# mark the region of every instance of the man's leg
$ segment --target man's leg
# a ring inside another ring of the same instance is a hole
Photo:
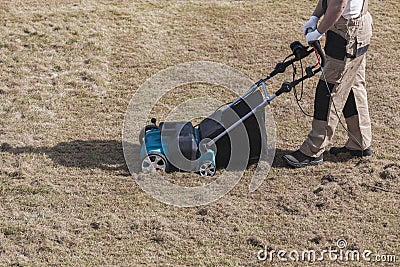
[[[353,70],[358,68],[362,61],[361,57],[353,59],[346,59],[342,61],[328,57],[324,75],[323,73],[317,87],[314,104],[314,117],[311,130],[307,138],[299,149],[304,154],[311,157],[318,157],[324,152],[325,148],[330,142],[336,129],[341,113],[350,94],[350,91],[356,79],[357,74]]]
[[[347,100],[357,74],[354,70],[359,68],[362,61],[362,57],[351,59],[347,58],[340,60],[327,56],[327,62],[320,80],[317,86],[314,103],[314,118],[312,124],[312,129],[298,151],[284,157],[288,164],[294,167],[303,167],[309,165],[315,165],[323,162],[322,155],[333,136],[343,109]]]
[[[316,92],[314,108],[314,117],[312,123],[312,129],[309,133],[306,139],[298,150],[307,156],[316,158],[323,154],[325,148],[329,143],[333,137],[336,128],[339,121],[338,116],[344,105],[343,97],[349,92],[340,84],[335,85],[331,83],[327,83],[332,93],[330,95],[324,80],[320,80],[317,87]],[[335,114],[337,110],[339,114]]]
[[[348,150],[356,150],[360,151],[369,148],[371,144],[372,136],[371,125],[368,107],[367,94],[365,87],[365,65],[366,59],[364,54],[363,57],[362,64],[360,67],[355,80],[354,85],[347,101],[345,107],[343,111],[346,121],[349,132],[349,138],[345,146]]]
[[[358,30],[356,51],[355,55],[361,59],[361,62],[357,69],[354,69],[356,76],[352,89],[343,111],[346,121],[349,133],[349,137],[345,147],[340,148],[336,147],[331,148],[331,153],[336,154],[349,151],[354,156],[369,156],[373,154],[370,148],[372,138],[371,125],[368,108],[367,93],[365,86],[365,78],[366,56],[372,33],[372,17],[368,12],[362,19],[360,24],[361,28]]]

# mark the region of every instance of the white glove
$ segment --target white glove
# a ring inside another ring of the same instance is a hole
[[[315,16],[311,16],[311,18],[303,25],[302,30],[305,36],[307,34],[306,32],[308,28],[312,28],[310,29],[315,30],[317,28],[317,24],[319,20],[319,17]]]
[[[320,40],[323,34],[318,31],[318,29],[313,30],[315,31],[309,32],[306,36],[306,42],[308,43],[319,40],[319,38]]]

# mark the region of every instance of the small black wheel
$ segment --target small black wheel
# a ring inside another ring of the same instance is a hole
[[[206,160],[202,162],[199,168],[199,172],[201,176],[214,176],[216,172],[216,168],[214,164],[209,160]]]
[[[142,161],[141,166],[142,172],[146,173],[150,173],[154,171],[158,171],[165,172],[167,171],[168,164],[166,159],[164,155],[157,153],[149,153]]]
[[[147,132],[148,131],[152,129],[158,129],[158,126],[154,125],[148,125],[144,127],[143,127],[139,134],[139,141],[141,146],[143,144],[145,135]]]

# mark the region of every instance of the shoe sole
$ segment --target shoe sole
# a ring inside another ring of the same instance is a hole
[[[362,153],[358,151],[356,152],[350,151],[350,154],[354,157],[370,157],[372,156],[372,152],[371,151],[367,152],[364,152]]]
[[[347,153],[351,152],[350,151],[350,150],[344,147],[332,147],[329,151],[329,153],[336,156],[340,154]]]
[[[329,151],[329,153],[335,156],[337,156],[340,154],[351,153],[349,154],[353,157],[368,157],[372,156],[372,152],[371,149],[370,149],[366,151],[350,150],[346,148],[342,147],[343,148],[335,148],[337,149],[331,148]]]
[[[283,156],[283,157],[288,164],[292,167],[296,168],[300,168],[308,166],[314,166],[319,165],[323,163],[323,159],[318,160],[316,161],[312,161],[308,163],[297,163],[292,161],[285,156]]]

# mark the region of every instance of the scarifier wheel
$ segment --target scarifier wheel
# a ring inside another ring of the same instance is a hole
[[[167,162],[166,158],[162,155],[157,153],[149,153],[142,161],[141,167],[143,173],[150,173],[154,171],[157,171],[166,172],[167,168]]]
[[[199,168],[199,172],[201,176],[212,176],[216,173],[216,169],[215,165],[209,160],[207,160],[202,162]]]

